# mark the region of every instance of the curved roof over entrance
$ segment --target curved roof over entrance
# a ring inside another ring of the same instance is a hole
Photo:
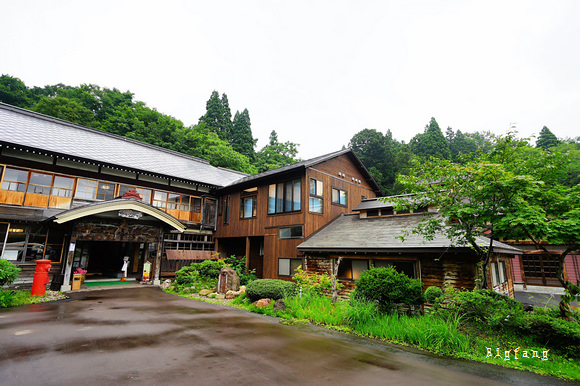
[[[167,213],[160,210],[155,207],[135,199],[116,199],[99,203],[87,205],[60,213],[52,218],[55,223],[62,224],[74,220],[88,216],[103,214],[107,212],[124,211],[119,213],[120,217],[136,218],[139,217],[138,212],[151,216],[163,222],[181,232],[185,231],[186,227],[179,220]]]

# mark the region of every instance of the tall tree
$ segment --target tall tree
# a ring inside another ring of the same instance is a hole
[[[253,138],[249,113],[247,109],[244,109],[242,113],[236,112],[233,121],[233,126],[231,138],[232,140],[231,145],[234,150],[246,156],[253,161],[255,158],[255,148],[256,140]]]
[[[269,143],[256,154],[256,165],[258,169],[258,172],[262,172],[274,169],[298,162],[300,160],[296,158],[298,152],[297,148],[297,144],[288,141],[284,142],[279,142],[277,133],[273,130],[270,135],[269,139]]]
[[[431,118],[430,123],[426,125],[424,133],[418,134],[410,141],[411,150],[415,155],[427,160],[429,157],[433,157],[441,159],[450,159],[451,155],[448,143],[439,126],[435,119],[436,118]]]
[[[232,130],[231,111],[229,106],[229,102],[225,93],[220,97],[218,92],[214,90],[211,95],[209,100],[206,103],[206,113],[200,118],[200,122],[204,122],[207,128],[211,131],[216,133],[220,139],[224,140],[231,144],[231,134]]]
[[[557,146],[561,143],[556,136],[544,125],[539,134],[538,138],[536,142],[536,147],[546,149]]]
[[[393,151],[392,146],[392,135],[389,130],[386,136],[374,129],[364,129],[353,136],[348,145],[362,161],[383,191],[390,191],[394,182],[395,177]]]

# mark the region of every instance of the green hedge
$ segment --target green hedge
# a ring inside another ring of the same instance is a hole
[[[256,301],[263,298],[267,298],[276,300],[291,296],[295,296],[297,292],[297,287],[295,283],[276,279],[259,279],[248,283],[246,290],[246,296],[252,301]]]
[[[386,312],[390,312],[397,309],[397,305],[402,304],[406,306],[417,306],[422,304],[424,300],[421,282],[416,279],[412,279],[402,273],[397,272],[393,267],[387,268],[372,268],[362,273],[356,284],[355,296],[360,297],[363,299],[376,302],[382,311]]]

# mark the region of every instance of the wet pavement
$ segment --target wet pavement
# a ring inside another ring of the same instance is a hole
[[[350,336],[313,326],[284,326],[276,319],[225,307],[168,295],[157,288],[146,287],[101,290],[71,293],[72,298],[66,301],[25,306],[0,312],[0,385],[86,384],[179,384],[208,385],[241,384],[310,384],[373,385],[377,384],[430,385],[552,384],[565,383],[555,379],[524,372],[459,360],[441,358],[363,338]]]

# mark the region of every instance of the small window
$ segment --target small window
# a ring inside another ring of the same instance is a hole
[[[97,187],[97,181],[93,180],[78,179],[77,184],[76,192],[75,194],[75,198],[80,199],[86,199],[91,200],[95,198]]]
[[[48,195],[50,194],[52,179],[52,175],[42,173],[34,172],[30,172],[30,179],[27,190],[27,193],[30,193],[44,195]]]
[[[257,197],[255,196],[251,196],[247,197],[243,197],[241,198],[240,207],[240,218],[251,218],[256,217],[256,201]]]
[[[346,206],[347,204],[347,192],[343,190],[335,188],[332,188],[332,203],[334,204]]]
[[[497,262],[492,262],[491,265],[492,284],[494,287],[507,281],[507,279],[505,271],[505,262],[501,261]]]
[[[98,182],[98,186],[96,198],[98,200],[110,200],[114,198],[115,192],[115,184],[106,183],[102,182]]]
[[[279,228],[279,238],[281,239],[298,238],[302,238],[303,236],[303,227],[301,226],[294,226],[290,227],[287,227]]]
[[[342,279],[353,280],[358,280],[363,272],[369,269],[369,260],[363,259],[343,259],[339,266],[338,273],[338,277]]]
[[[279,267],[278,274],[280,276],[291,276],[295,274],[298,267],[302,266],[302,259],[298,258],[279,258],[278,262]]]
[[[319,213],[323,213],[323,182],[319,180],[314,179],[310,178],[310,187],[309,210],[310,212]]]
[[[367,210],[367,217],[374,217],[379,216],[379,210]]]
[[[60,176],[55,176],[51,194],[53,196],[69,198],[72,198],[72,195],[74,183],[74,179],[72,178]]]

